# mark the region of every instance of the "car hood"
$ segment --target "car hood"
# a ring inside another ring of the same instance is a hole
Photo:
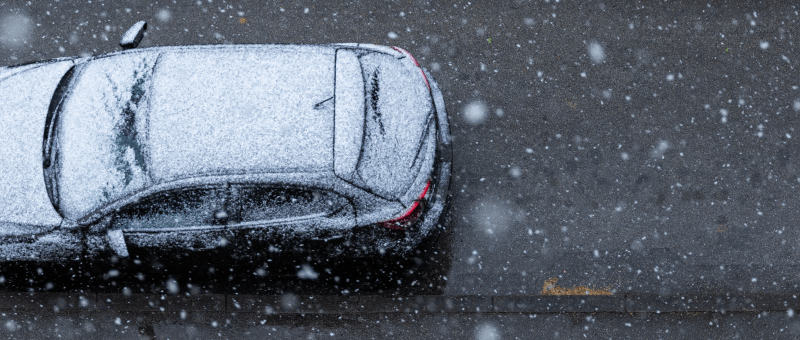
[[[9,225],[54,226],[60,224],[62,219],[53,207],[46,192],[42,166],[42,144],[45,121],[52,95],[61,78],[73,64],[73,61],[58,61],[33,66],[29,65],[19,72],[13,72],[13,68],[5,69],[4,76],[0,81],[0,208],[3,212],[0,216],[0,235],[7,234],[4,229]]]

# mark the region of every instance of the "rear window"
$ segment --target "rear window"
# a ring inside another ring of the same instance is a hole
[[[429,91],[419,70],[408,67],[395,57],[381,53],[372,53],[360,57],[363,73],[365,91],[365,131],[363,147],[357,170],[361,183],[375,193],[385,198],[394,199],[405,193],[420,170],[421,162],[415,162],[421,149],[421,144],[433,111]]]

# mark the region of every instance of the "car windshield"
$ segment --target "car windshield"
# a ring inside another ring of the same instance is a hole
[[[143,145],[146,123],[145,114],[149,81],[158,54],[152,53],[134,53],[115,57],[97,59],[76,70],[77,74],[69,92],[61,106],[55,126],[57,139],[53,144],[57,155],[54,174],[57,185],[58,205],[65,218],[78,220],[104,205],[144,188],[148,181],[146,160]]]

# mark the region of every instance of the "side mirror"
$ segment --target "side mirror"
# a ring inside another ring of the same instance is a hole
[[[116,229],[108,229],[106,237],[109,245],[119,257],[128,257],[129,255],[127,248],[122,230]]]
[[[139,21],[130,27],[125,33],[119,41],[119,45],[124,49],[129,49],[136,48],[142,40],[143,35],[147,28],[147,25],[145,21]]]
[[[89,227],[90,234],[101,235],[105,233],[106,242],[118,257],[127,257],[129,255],[122,230],[118,229],[112,229],[113,214],[112,216],[107,216],[99,220]]]
[[[113,218],[112,216],[106,216],[98,220],[89,226],[89,232],[92,233],[101,233],[105,231],[110,228]]]

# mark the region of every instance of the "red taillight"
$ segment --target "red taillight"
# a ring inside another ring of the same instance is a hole
[[[404,54],[410,58],[415,65],[420,71],[428,89],[430,90],[430,85],[428,80],[424,72],[415,58],[410,53],[403,49],[398,47],[392,47],[392,49]]]
[[[408,209],[398,217],[390,220],[379,223],[381,226],[395,230],[402,230],[414,224],[420,216],[424,210],[425,198],[430,187],[430,181],[428,181],[420,196],[416,199]]]

